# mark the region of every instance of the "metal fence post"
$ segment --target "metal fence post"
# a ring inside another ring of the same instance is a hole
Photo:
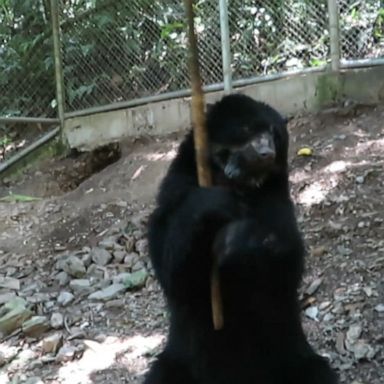
[[[228,4],[226,0],[219,0],[220,16],[221,43],[222,47],[222,64],[224,84],[224,92],[228,95],[232,90],[232,80],[231,63],[230,40],[229,26],[228,17]]]
[[[57,103],[58,113],[58,117],[60,122],[61,132],[63,135],[64,124],[65,102],[64,79],[63,74],[63,70],[61,50],[60,28],[59,21],[59,13],[58,0],[50,0],[51,8],[51,14],[53,45],[54,52],[55,70],[56,92]]]
[[[330,40],[330,44],[331,66],[332,71],[339,71],[340,69],[341,52],[340,51],[340,38],[339,17],[340,17],[338,5],[336,0],[328,0],[329,27]]]

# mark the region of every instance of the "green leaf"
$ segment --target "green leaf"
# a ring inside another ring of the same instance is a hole
[[[310,61],[310,66],[313,67],[318,67],[326,64],[326,60],[322,59],[312,58]]]
[[[5,146],[10,143],[12,142],[11,138],[7,136],[4,136],[0,138],[0,146]]]
[[[10,195],[0,198],[0,202],[29,202],[42,200],[42,199],[38,197],[34,197],[20,194],[8,194]]]

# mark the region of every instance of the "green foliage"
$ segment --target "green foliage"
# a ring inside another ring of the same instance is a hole
[[[76,110],[189,87],[186,29],[183,0],[70,0],[60,2],[60,17],[65,86],[66,111]],[[305,67],[315,67],[324,65],[329,55],[329,41],[326,0],[273,0],[269,1],[251,0],[228,0],[232,67],[235,79]],[[54,116],[56,112],[55,87],[50,4],[49,0],[0,0],[0,115]],[[384,29],[384,9],[378,12],[377,1],[370,0],[364,1],[344,0],[340,2],[343,37],[343,51],[346,57],[361,57],[383,43]],[[205,85],[222,81],[221,47],[218,0],[198,0],[196,4],[196,27],[198,31],[202,75]]]
[[[54,95],[53,60],[49,60],[52,54],[50,26],[47,17],[48,10],[44,8],[44,2],[33,0],[1,0],[0,5],[0,49],[0,114],[6,116],[28,114],[33,116],[44,115],[53,115],[54,111],[50,109],[49,104]]]
[[[324,60],[316,58],[312,58],[309,63],[311,67],[319,67],[325,65],[326,65],[326,60]]]
[[[0,137],[0,147],[3,147],[11,143],[12,142],[11,138],[7,135],[3,135],[5,136]]]
[[[373,34],[375,39],[378,40],[384,40],[384,8],[381,8],[379,11],[378,15],[375,22]]]

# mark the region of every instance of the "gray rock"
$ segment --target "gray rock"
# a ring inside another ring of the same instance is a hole
[[[56,260],[57,260],[55,267],[57,270],[62,271],[65,266],[67,258],[69,257],[68,253],[64,253],[56,256]]]
[[[383,313],[384,311],[384,304],[379,304],[375,307],[375,311],[380,312],[378,313]]]
[[[134,237],[130,236],[126,238],[125,244],[125,248],[128,253],[130,253],[134,251],[135,247],[135,241]]]
[[[145,268],[145,265],[143,261],[141,260],[137,260],[131,268],[132,272],[136,272],[141,270]]]
[[[114,260],[118,263],[122,263],[126,255],[127,255],[125,251],[123,251],[117,250],[119,251],[114,251],[113,254]]]
[[[312,307],[308,307],[305,311],[305,315],[309,318],[313,320],[318,321],[318,317],[317,317],[319,312],[318,307],[314,306],[310,306]]]
[[[61,347],[63,343],[63,335],[60,333],[55,333],[43,339],[42,344],[42,349],[44,353],[56,353]]]
[[[137,253],[133,252],[130,253],[126,255],[124,259],[124,264],[126,264],[128,268],[132,268],[135,263],[139,260],[139,255]]]
[[[50,300],[44,303],[44,309],[49,312],[55,307],[56,303],[55,301],[51,300]]]
[[[1,338],[1,334],[8,334],[21,327],[22,323],[31,317],[34,314],[27,308],[27,304],[25,300],[19,297],[16,297],[7,303],[3,305],[0,309],[0,340]]]
[[[319,306],[319,310],[322,311],[323,311],[330,308],[332,304],[332,302],[330,301],[326,301],[322,302]]]
[[[20,282],[19,280],[15,278],[9,277],[0,276],[0,288],[3,288],[15,290],[20,290]]]
[[[133,237],[137,240],[143,239],[145,236],[144,232],[140,229],[136,230],[132,232]]]
[[[87,269],[91,264],[92,262],[92,258],[90,252],[85,254],[84,253],[81,257],[81,260]]]
[[[322,279],[320,278],[316,278],[318,279],[313,280],[309,287],[307,288],[306,293],[308,295],[312,295],[317,291],[320,286],[322,282]]]
[[[24,384],[44,384],[44,382],[40,377],[34,376],[32,377],[28,377],[24,382]]]
[[[336,315],[340,315],[344,313],[345,311],[344,307],[342,303],[343,302],[336,302],[333,307],[331,311],[332,313]]]
[[[89,307],[93,312],[97,313],[101,313],[103,308],[105,304],[104,303],[96,302],[91,302],[89,303]],[[103,317],[102,315],[101,317]]]
[[[152,292],[156,290],[157,284],[154,278],[150,275],[147,279],[145,285],[148,292]]]
[[[97,282],[98,283],[94,285],[94,287],[93,291],[98,290],[100,290],[106,288],[112,284],[110,283],[112,283],[110,278],[105,278],[107,279],[102,279]]]
[[[364,221],[360,221],[357,225],[358,228],[361,229],[365,227],[365,222]]]
[[[71,293],[66,291],[62,291],[59,295],[57,299],[58,304],[62,306],[65,306],[71,303],[74,299],[74,295]]]
[[[124,285],[128,288],[139,288],[145,285],[146,280],[148,276],[148,272],[144,269],[140,270],[129,274],[128,275],[124,280]]]
[[[66,362],[71,361],[74,359],[76,351],[76,349],[74,346],[70,345],[63,345],[58,352],[55,360],[57,361],[55,362]]]
[[[135,227],[140,227],[145,226],[148,220],[148,212],[141,212],[130,218],[131,225],[132,225]]]
[[[39,291],[42,287],[41,283],[36,281],[29,284],[28,283],[24,284],[24,288],[22,290],[22,294],[24,295],[31,294],[31,293]]]
[[[5,292],[0,294],[0,306],[10,301],[16,297],[16,294],[13,292]]]
[[[17,268],[13,267],[8,267],[7,269],[6,267],[5,274],[6,276],[10,277],[15,274],[17,274],[15,273],[19,270]]]
[[[91,264],[88,269],[87,271],[87,275],[97,279],[99,280],[104,279],[104,270],[99,266],[95,264]]]
[[[35,293],[34,295],[27,297],[27,301],[32,304],[37,304],[44,303],[50,300],[50,295],[47,293]]]
[[[113,283],[116,284],[124,284],[124,281],[130,278],[131,274],[132,273],[121,273],[113,277]]]
[[[71,281],[69,285],[72,290],[76,293],[81,294],[86,294],[91,292],[91,290],[92,290],[90,281],[86,279],[75,279]]]
[[[367,359],[369,360],[373,359],[375,355],[375,351],[367,342],[363,340],[359,340],[353,345],[352,350],[354,354],[355,359],[358,361],[363,359]]]
[[[84,276],[86,272],[86,269],[84,264],[83,263],[77,256],[71,255],[62,262],[60,264],[63,271],[76,278],[80,278]]]
[[[54,278],[54,279],[59,285],[60,286],[64,286],[69,282],[70,278],[68,274],[66,272],[62,271],[61,270]]]
[[[44,363],[43,362],[41,359],[41,358],[37,359],[36,359],[30,362],[29,366],[28,364],[28,370],[29,368],[31,373],[32,372],[36,369],[41,369]],[[42,381],[39,383],[43,383]]]
[[[125,304],[125,300],[122,298],[118,299],[112,300],[106,303],[105,306],[107,308],[122,308]]]
[[[104,266],[108,264],[111,261],[112,257],[111,253],[109,252],[105,249],[96,247],[91,250],[91,254],[92,260],[95,264],[102,266]]]
[[[323,318],[324,323],[325,322],[329,322],[334,321],[332,320],[336,317],[334,315],[330,313],[326,313]]]
[[[116,238],[114,237],[109,237],[105,239],[104,239],[98,243],[99,247],[103,248],[107,250],[114,250],[116,242]]]
[[[22,324],[22,329],[23,333],[27,336],[36,338],[49,329],[49,323],[46,317],[44,316],[33,316]]]
[[[7,346],[7,348],[2,348],[2,350],[0,352],[0,368],[7,364],[11,361],[18,355],[19,349],[18,347],[14,346]]]
[[[123,284],[113,284],[101,290],[95,292],[88,296],[89,301],[90,300],[98,300],[107,301],[113,299],[121,293],[125,291],[128,288]]]
[[[347,340],[351,343],[355,343],[360,337],[362,333],[362,328],[361,324],[354,324],[349,327],[349,328],[346,335]]]
[[[375,291],[371,288],[373,287],[363,287],[363,289],[364,293],[368,296],[366,297],[372,297],[372,296],[374,292]],[[383,304],[383,308],[384,310],[384,306]]]
[[[40,357],[40,359],[41,363],[46,364],[48,364],[55,363],[56,359],[56,357],[55,357],[50,354],[48,355],[44,355]]]
[[[68,341],[78,339],[84,339],[86,336],[86,332],[82,329],[78,327],[74,327],[72,328],[71,329],[71,334],[67,339]]]
[[[147,254],[148,252],[148,243],[147,239],[141,239],[137,241],[135,245],[135,248],[138,254],[142,256]]]
[[[64,323],[64,317],[61,313],[57,312],[56,312],[54,313],[53,313],[50,320],[50,324],[53,329],[59,329],[63,327]]]

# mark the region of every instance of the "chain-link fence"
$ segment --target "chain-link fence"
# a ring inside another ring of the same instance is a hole
[[[384,1],[376,0],[366,0],[362,1],[350,0],[339,0],[341,43],[342,58],[351,60],[358,59],[364,59],[375,58],[384,56]]]
[[[67,0],[59,2],[60,35],[63,64],[63,78],[66,113],[162,94],[189,88],[186,25],[183,0],[119,0],[113,1]],[[289,71],[320,67],[330,61],[330,44],[328,0],[227,0],[232,79],[238,80]],[[20,2],[8,0],[0,10],[0,116],[56,116],[55,74],[49,1],[32,1]],[[384,0],[338,0],[341,58],[345,60],[375,59],[384,57]],[[223,83],[222,52],[219,0],[196,0],[196,26],[199,42],[201,71],[205,85]]]
[[[30,9],[26,2],[14,2],[13,6],[5,1],[4,6],[0,8],[0,116],[43,116],[50,117],[56,114],[54,101],[55,97],[55,80],[53,60],[52,33],[49,10],[39,10],[35,5]]]
[[[327,8],[326,3],[322,1],[298,1],[294,0],[248,1],[230,0],[230,28],[233,75],[235,79],[287,71],[319,66],[326,63],[329,47]]]
[[[153,1],[132,0],[130,1],[119,0],[112,2],[107,2],[105,6],[93,11],[88,11],[85,4],[74,14],[71,6],[62,7],[62,15],[66,21],[62,26],[63,57],[65,72],[64,82],[66,91],[66,110],[71,111],[183,89],[189,86],[187,41],[184,5],[181,0]],[[222,81],[221,64],[219,12],[218,1],[210,0],[198,2],[196,26],[198,30],[201,56],[201,70],[204,83],[208,84]]]

